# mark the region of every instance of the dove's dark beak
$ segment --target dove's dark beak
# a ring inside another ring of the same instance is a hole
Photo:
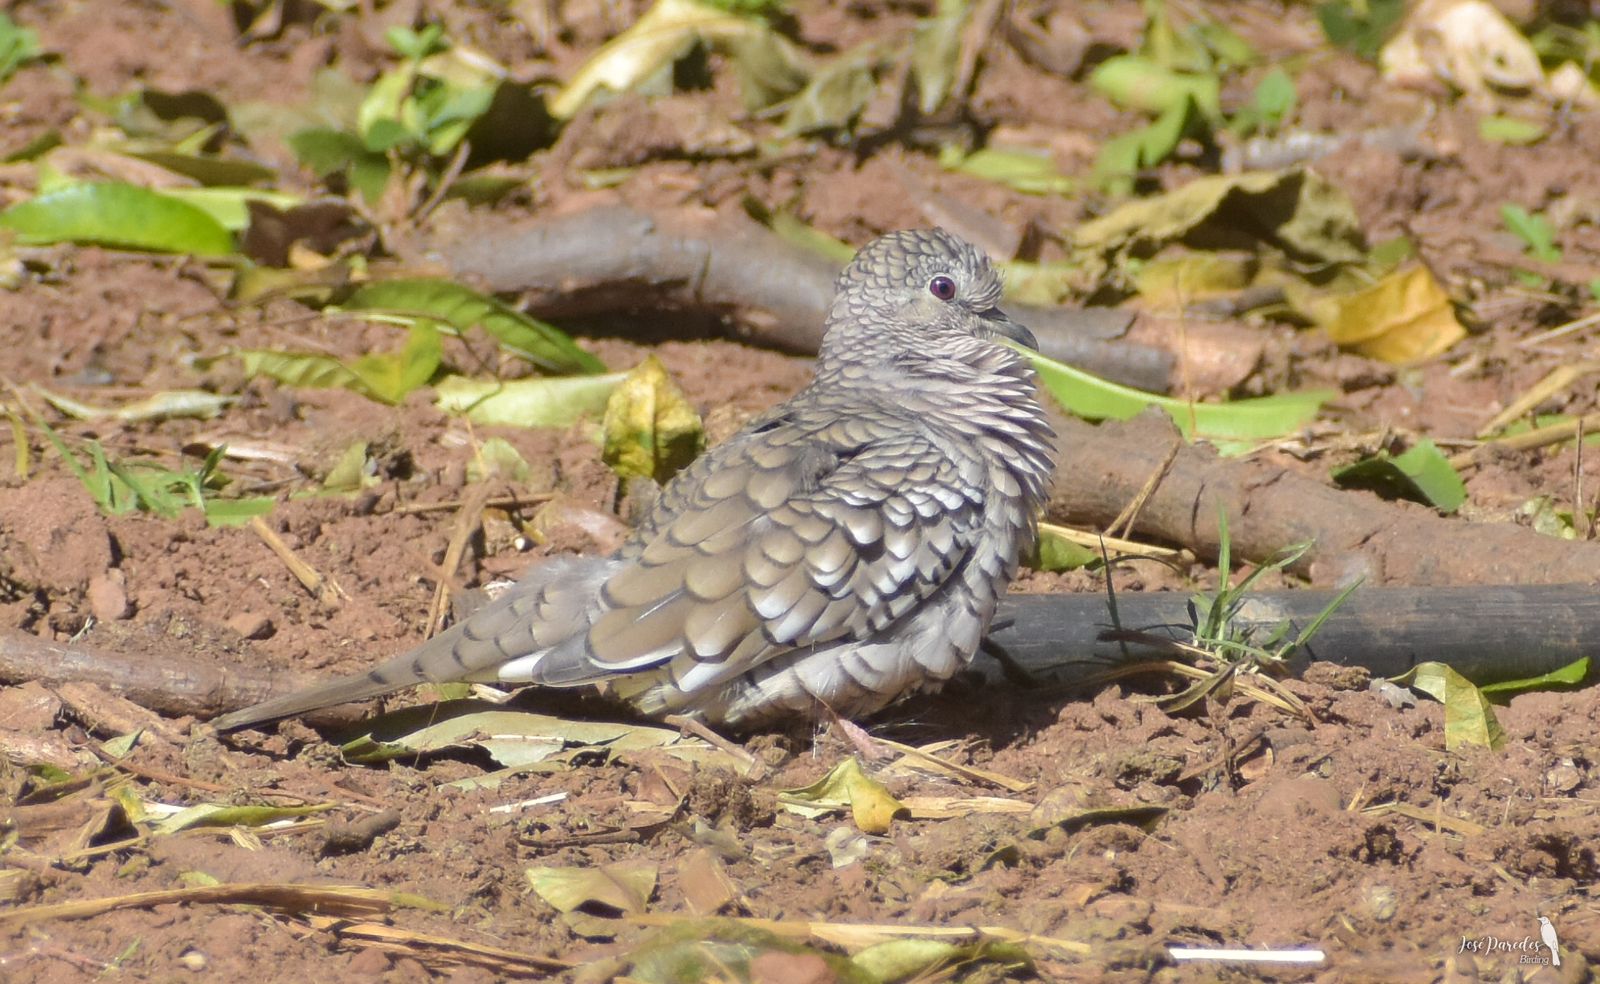
[[[993,334],[1013,341],[1033,351],[1038,351],[1038,341],[1028,328],[1013,320],[998,308],[992,308],[979,315],[985,325]]]

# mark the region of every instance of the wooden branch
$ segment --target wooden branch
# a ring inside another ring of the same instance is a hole
[[[174,716],[190,715],[207,719],[302,687],[314,681],[303,675],[224,667],[200,658],[166,651],[136,657],[48,641],[19,631],[0,631],[0,683],[9,684],[36,680],[50,686],[76,681],[96,684],[145,708]],[[318,712],[306,718],[310,723],[331,725],[351,722],[359,715],[353,707]]]
[[[1262,461],[1220,458],[1206,446],[1183,445],[1137,515],[1133,528],[1142,537],[1185,546],[1204,558],[1217,557],[1219,506],[1226,511],[1234,556],[1262,562],[1289,545],[1310,541],[1314,545],[1293,569],[1318,584],[1348,583],[1359,576],[1369,585],[1551,584],[1592,583],[1600,570],[1600,542],[1564,541],[1507,523],[1473,523],[1443,518],[1429,508],[1408,502],[1386,502],[1367,492],[1341,490]],[[1059,416],[1056,420],[1060,466],[1055,474],[1049,515],[1063,523],[1105,530],[1157,471],[1179,435],[1166,416],[1152,410],[1132,420],[1095,425]]]
[[[465,276],[496,293],[522,293],[529,312],[550,319],[594,316],[651,309],[663,312],[698,312],[739,327],[739,339],[803,355],[816,352],[839,267],[816,254],[792,245],[741,214],[682,211],[658,216],[616,204],[514,226],[473,225],[471,232],[454,241],[432,244],[457,276]],[[1007,311],[1034,331],[1045,354],[1119,382],[1148,390],[1167,391],[1173,371],[1174,355],[1158,348],[1108,339],[1122,334],[1134,320],[1131,312],[1102,308],[1079,309],[1008,306]]]

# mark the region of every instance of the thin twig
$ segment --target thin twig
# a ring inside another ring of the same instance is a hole
[[[766,764],[747,751],[717,733],[695,718],[679,715],[670,715],[662,719],[664,723],[700,738],[720,750],[732,756],[746,765],[747,777],[755,779],[766,774]]]
[[[554,492],[548,492],[516,496],[505,496],[487,499],[483,504],[483,508],[491,508],[511,510],[546,503],[556,496]],[[435,503],[415,503],[397,506],[390,510],[390,513],[403,515],[460,510],[466,503],[467,499],[454,499]]]
[[[1600,412],[1594,412],[1576,418],[1507,437],[1485,442],[1470,450],[1456,454],[1449,459],[1449,463],[1457,469],[1477,465],[1486,453],[1492,449],[1511,451],[1525,451],[1561,443],[1572,438],[1583,431],[1600,429]]]
[[[472,536],[480,527],[483,510],[490,497],[491,487],[487,481],[474,487],[465,499],[456,519],[439,572],[428,620],[429,632],[439,631],[449,610],[452,587],[458,570]]]
[[[1126,538],[1131,531],[1141,510],[1155,492],[1172,465],[1185,443],[1180,439],[1173,442],[1157,467],[1151,474],[1139,491],[1106,529],[1107,534],[1114,538]]]
[[[295,578],[321,603],[331,608],[337,608],[348,595],[331,577],[325,577],[313,567],[299,558],[283,539],[265,523],[261,516],[251,518],[249,525],[267,547],[275,553]]]

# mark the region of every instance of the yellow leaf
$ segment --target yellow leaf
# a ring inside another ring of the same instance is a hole
[[[624,478],[644,477],[664,482],[694,459],[703,448],[704,434],[700,417],[658,359],[651,355],[629,372],[608,398],[603,425],[603,461]]]
[[[852,758],[842,762],[820,781],[804,788],[786,791],[782,799],[786,806],[795,805],[801,808],[795,812],[804,812],[812,805],[825,813],[827,809],[848,806],[858,829],[867,834],[886,834],[894,817],[910,814],[907,808],[890,794],[886,787],[865,774],[858,759]]]
[[[1244,255],[1197,252],[1169,258],[1157,258],[1145,262],[1134,277],[1136,290],[1150,310],[1180,313],[1197,300],[1236,293],[1249,285],[1255,266],[1253,259]]]
[[[1418,265],[1390,274],[1369,287],[1345,295],[1318,299],[1308,306],[1312,316],[1335,343],[1369,357],[1392,363],[1412,362],[1442,353],[1467,334],[1459,321],[1449,297],[1425,266]]]
[[[724,41],[754,34],[763,27],[760,23],[694,0],[659,0],[627,29],[606,43],[580,67],[569,82],[549,100],[549,110],[557,120],[570,119],[591,96],[600,91],[624,92],[679,59],[698,40]]]
[[[1505,744],[1506,735],[1481,690],[1449,666],[1438,662],[1428,662],[1417,665],[1411,673],[1411,686],[1428,694],[1444,705],[1444,727],[1446,750],[1454,750],[1464,745],[1478,745],[1497,750]]]
[[[538,895],[558,911],[567,913],[587,904],[596,904],[630,915],[643,913],[656,885],[658,867],[649,861],[623,861],[595,868],[585,867],[530,867],[525,871],[530,884]]]

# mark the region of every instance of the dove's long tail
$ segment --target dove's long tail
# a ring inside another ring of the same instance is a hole
[[[335,679],[215,718],[212,726],[224,731],[295,716],[326,707],[376,697],[425,682],[498,681],[500,666],[537,655],[588,627],[592,604],[599,586],[616,562],[608,558],[557,558],[531,570],[523,579],[480,611],[416,648],[361,674]]]

